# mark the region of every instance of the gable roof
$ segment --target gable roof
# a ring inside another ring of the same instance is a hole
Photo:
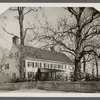
[[[19,48],[23,48],[22,49],[24,53],[24,57],[34,58],[47,60],[56,61],[62,62],[70,64],[72,64],[72,62],[70,58],[63,53],[61,53],[53,51],[42,49],[30,46],[18,45]]]

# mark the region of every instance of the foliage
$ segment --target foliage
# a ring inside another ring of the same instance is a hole
[[[37,81],[41,81],[41,72],[39,67],[38,70],[36,74],[35,79]]]

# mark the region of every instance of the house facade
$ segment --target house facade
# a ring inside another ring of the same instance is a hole
[[[42,49],[29,46],[24,46],[19,44],[18,37],[13,37],[12,42],[13,40],[13,44],[11,50],[10,50],[8,59],[5,66],[5,73],[12,78],[14,78],[14,79],[19,77],[20,76],[19,69],[20,71],[19,67],[20,57],[22,54],[23,63],[22,65],[24,69],[24,76],[26,79],[33,78],[35,77],[38,71],[40,71],[41,75],[41,79],[45,80],[49,80],[46,78],[52,77],[53,79],[51,80],[56,80],[57,78],[56,76],[59,74],[64,74],[62,75],[67,76],[68,80],[70,77],[70,73],[72,72],[72,68],[73,66],[72,62],[69,57],[68,58],[65,54],[56,52],[55,51],[51,51]],[[19,52],[21,51],[22,53]]]

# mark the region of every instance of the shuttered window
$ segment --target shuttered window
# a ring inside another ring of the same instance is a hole
[[[40,63],[40,68],[42,68],[42,63]]]
[[[9,64],[5,64],[5,70],[9,69]]]

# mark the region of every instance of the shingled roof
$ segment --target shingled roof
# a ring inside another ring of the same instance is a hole
[[[30,46],[19,45],[18,47],[21,47],[24,53],[24,55],[25,57],[34,58],[47,60],[56,61],[62,62],[70,64],[72,64],[72,62],[70,58],[63,53],[61,53],[53,51],[42,49]]]

